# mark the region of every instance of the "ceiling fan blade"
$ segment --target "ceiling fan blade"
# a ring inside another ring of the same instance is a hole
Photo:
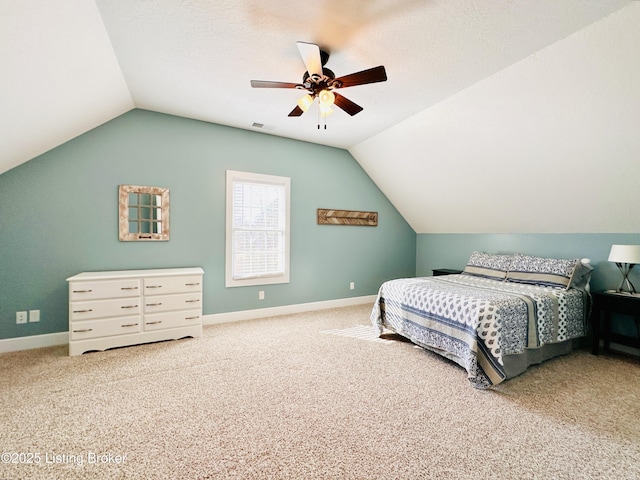
[[[295,83],[281,82],[271,81],[251,80],[251,86],[254,88],[304,88],[304,86],[300,84]]]
[[[379,66],[344,76],[336,79],[336,82],[340,82],[342,84],[340,88],[343,88],[371,83],[383,82],[387,80],[386,72],[384,66]]]
[[[301,56],[309,75],[314,75],[314,74],[322,76],[323,73],[320,49],[318,45],[299,41],[296,43]]]
[[[304,113],[302,109],[298,106],[297,106],[287,115],[290,117],[295,117],[300,116]]]
[[[343,96],[334,91],[335,99],[334,104],[343,110],[347,113],[352,116],[358,113],[364,109],[360,106]]]

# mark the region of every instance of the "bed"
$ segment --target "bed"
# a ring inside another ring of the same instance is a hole
[[[387,330],[405,337],[417,345],[446,357],[463,367],[471,384],[476,388],[487,389],[522,373],[531,365],[572,352],[573,340],[585,335],[591,302],[588,285],[592,269],[587,260],[545,258],[522,254],[502,255],[479,252],[473,252],[462,274],[417,278],[406,278],[387,281],[381,285],[371,315],[371,320],[379,337]]]

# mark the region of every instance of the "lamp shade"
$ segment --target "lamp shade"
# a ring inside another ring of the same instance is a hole
[[[640,264],[640,245],[612,245],[610,253],[607,261],[621,263],[636,264]]]
[[[333,113],[333,109],[330,106],[322,104],[319,104],[319,105],[321,117],[326,117],[332,114]]]
[[[322,90],[319,94],[319,100],[320,104],[328,107],[334,103],[335,101],[335,94],[329,90]]]
[[[301,110],[304,112],[308,111],[309,108],[313,102],[313,98],[312,96],[308,94],[298,100],[297,103]]]

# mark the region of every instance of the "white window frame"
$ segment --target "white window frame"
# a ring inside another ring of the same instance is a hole
[[[290,178],[278,176],[226,170],[226,252],[225,287],[232,287],[289,283],[290,271]],[[234,254],[233,249],[234,219],[233,204],[233,186],[238,182],[284,186],[285,192],[285,220],[284,239],[285,243],[284,262],[284,273],[258,276],[249,278],[237,279],[233,278],[233,264]]]

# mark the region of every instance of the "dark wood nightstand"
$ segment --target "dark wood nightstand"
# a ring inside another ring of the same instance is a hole
[[[459,274],[463,272],[461,270],[453,269],[433,269],[432,272],[433,272],[433,276],[439,276],[444,275]]]
[[[610,341],[635,348],[640,348],[640,338],[627,336],[611,332],[611,313],[617,313],[632,316],[637,326],[639,326],[640,318],[640,296],[636,295],[620,294],[613,292],[594,292],[592,295],[594,301],[591,319],[593,340],[592,347],[592,353],[598,356],[600,339],[604,339],[604,350],[608,352]],[[620,321],[628,321],[629,317],[620,317]],[[604,320],[601,325],[602,318]]]

